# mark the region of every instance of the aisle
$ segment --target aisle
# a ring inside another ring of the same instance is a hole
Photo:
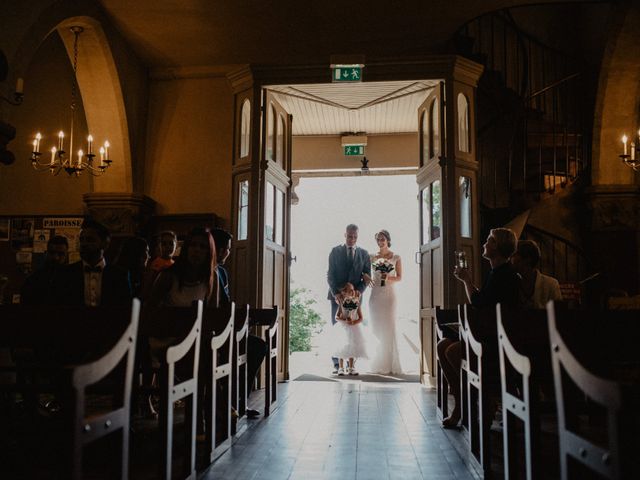
[[[202,475],[202,479],[335,479],[473,479],[478,477],[464,460],[465,449],[460,432],[442,430],[435,414],[435,391],[426,389],[416,383],[372,383],[355,379],[350,381],[296,382],[281,385],[280,406],[269,418],[250,425],[233,446]]]

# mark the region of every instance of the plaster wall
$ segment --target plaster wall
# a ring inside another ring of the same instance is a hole
[[[361,167],[360,157],[352,157],[344,156],[340,136],[324,136],[310,137],[294,137],[292,148],[293,153],[292,170],[353,169]],[[365,155],[369,162],[369,168],[386,168],[419,167],[419,144],[418,133],[410,134],[388,135],[368,136],[368,143],[365,149]]]
[[[18,107],[12,107],[8,121],[16,127],[16,137],[8,146],[17,158],[12,165],[0,167],[0,215],[43,214],[81,214],[83,210],[82,194],[90,191],[90,179],[86,174],[78,178],[69,176],[63,171],[55,178],[47,172],[37,172],[33,170],[30,160],[33,139],[37,130],[43,135],[40,149],[43,153],[41,161],[50,160],[50,148],[57,144],[57,134],[61,129],[69,136],[71,87],[73,79],[73,72],[64,46],[58,34],[54,32],[40,45],[25,75],[25,92],[24,103]],[[87,126],[82,101],[79,99],[76,111],[75,138],[83,140],[81,145],[74,145],[74,150],[86,149]],[[66,140],[67,150],[69,145],[67,136]]]
[[[203,213],[214,213],[228,221],[231,209],[231,175],[233,108],[233,96],[225,77],[189,78],[152,81],[150,88],[145,173],[145,194],[157,201],[156,214]]]

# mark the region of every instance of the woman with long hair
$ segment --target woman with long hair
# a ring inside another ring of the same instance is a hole
[[[155,306],[191,306],[193,301],[202,300],[206,306],[216,308],[219,303],[219,294],[216,270],[217,266],[215,244],[209,229],[205,228],[195,228],[190,232],[183,245],[179,256],[174,265],[161,272],[154,283],[149,303]]]

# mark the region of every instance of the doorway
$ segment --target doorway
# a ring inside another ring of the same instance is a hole
[[[332,248],[344,242],[344,232],[347,224],[353,223],[359,226],[358,246],[373,254],[378,250],[373,236],[381,229],[389,230],[392,240],[391,250],[402,258],[402,281],[394,285],[397,299],[397,338],[403,372],[408,375],[395,377],[401,381],[410,378],[417,382],[420,365],[419,308],[419,267],[414,261],[419,235],[419,206],[416,198],[418,191],[415,173],[399,171],[394,175],[369,175],[355,174],[339,176],[309,176],[301,178],[294,191],[298,200],[291,208],[291,252],[294,259],[290,269],[290,357],[289,366],[291,380],[331,378],[331,338],[330,303],[327,299],[327,273],[328,255]],[[376,343],[370,332],[368,301],[371,289],[367,289],[363,297],[364,329],[369,358],[373,355]],[[360,373],[368,371],[369,360],[357,361]]]

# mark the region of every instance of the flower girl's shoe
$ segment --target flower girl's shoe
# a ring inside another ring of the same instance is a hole
[[[348,374],[351,375],[355,376],[359,375],[359,372],[355,369],[357,368],[353,367],[349,369],[348,370]]]
[[[344,368],[339,368],[337,374],[339,376],[343,376],[345,375],[345,371]]]

